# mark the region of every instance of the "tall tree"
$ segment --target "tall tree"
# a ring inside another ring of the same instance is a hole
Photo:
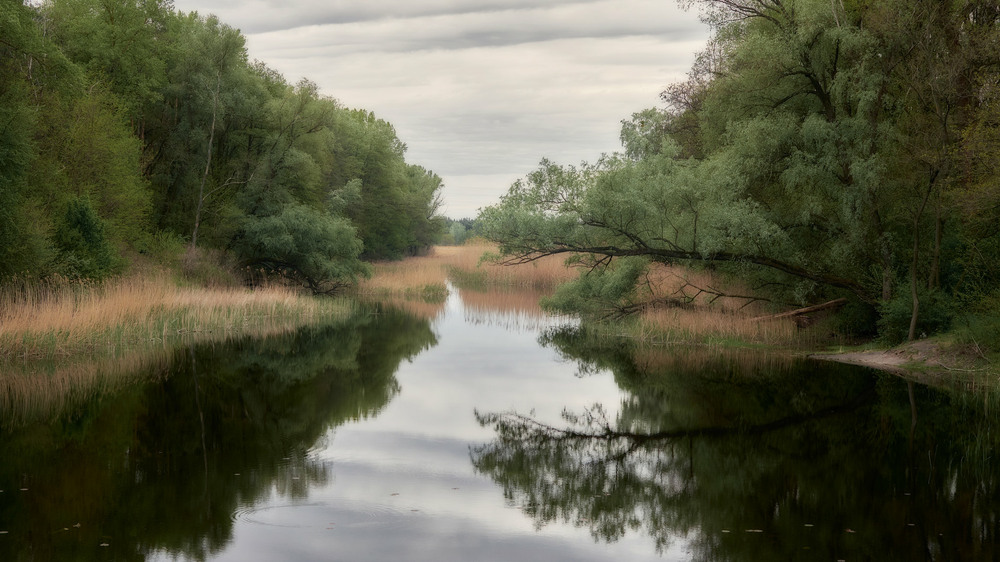
[[[107,83],[111,92],[121,100],[123,114],[130,120],[139,136],[143,135],[144,113],[162,98],[162,89],[166,84],[166,60],[169,51],[165,47],[173,12],[170,0],[46,0],[43,5],[50,31],[68,57],[81,66],[96,80]]]
[[[941,188],[952,181],[956,140],[985,76],[995,58],[983,38],[997,35],[987,2],[825,2],[818,0],[703,0],[697,2],[716,34],[687,81],[663,92],[668,108],[641,112],[622,124],[626,159],[610,158],[579,171],[547,163],[511,188],[501,202],[483,211],[486,236],[499,242],[509,261],[524,261],[555,253],[584,254],[594,264],[608,266],[616,258],[634,256],[670,263],[713,264],[783,295],[782,300],[803,302],[845,291],[872,307],[894,300],[904,286],[912,304],[907,330],[912,338],[918,325],[920,292],[941,285],[944,227],[954,215]]]

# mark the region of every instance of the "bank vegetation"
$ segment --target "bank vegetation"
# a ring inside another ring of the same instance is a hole
[[[698,300],[728,301],[731,309],[753,310],[747,322],[725,322],[717,327],[724,332],[737,324],[771,330],[779,314],[825,306],[823,330],[855,341],[874,340],[884,347],[938,336],[950,346],[979,352],[982,361],[994,361],[1000,353],[1000,185],[995,161],[1000,149],[1000,3],[992,0],[907,1],[743,0],[696,0],[681,3],[699,11],[714,33],[683,81],[670,85],[660,94],[664,105],[639,112],[621,123],[622,152],[576,166],[543,160],[538,168],[513,184],[499,202],[483,209],[477,219],[481,234],[498,245],[504,263],[524,264],[552,256],[568,257],[580,267],[581,276],[559,287],[549,302],[552,309],[593,319],[642,316],[691,327],[712,316],[689,312]],[[663,274],[689,276],[679,284],[652,289]],[[800,330],[818,316],[800,313],[798,326],[778,330]],[[772,342],[772,336],[762,333],[751,337]]]
[[[152,347],[173,348],[177,343],[193,340],[220,340],[244,335],[262,336],[286,332],[302,326],[347,317],[354,306],[344,299],[316,299],[300,290],[276,284],[254,288],[181,286],[164,270],[97,283],[53,277],[43,282],[23,280],[0,289],[0,358],[7,361],[102,356],[113,357]]]

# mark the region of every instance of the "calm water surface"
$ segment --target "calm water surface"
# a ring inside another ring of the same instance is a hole
[[[53,421],[27,420],[0,433],[0,560],[574,560],[996,560],[1000,495],[993,467],[998,449],[992,396],[945,394],[863,369],[761,355],[685,349],[633,350],[626,345],[602,343],[564,322],[484,304],[492,300],[453,291],[441,311],[419,316],[385,307],[335,326],[305,330],[293,336],[185,349],[152,370],[152,381],[82,401]]]

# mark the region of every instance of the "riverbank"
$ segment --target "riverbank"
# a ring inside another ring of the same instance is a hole
[[[244,335],[260,336],[286,332],[307,324],[347,316],[353,308],[347,300],[319,299],[287,287],[273,286],[251,289],[240,287],[185,286],[173,280],[167,270],[152,270],[145,274],[93,284],[62,280],[52,280],[7,286],[0,293],[0,360],[40,360],[81,357],[114,356],[148,347],[166,347],[179,340],[185,343]]]
[[[963,345],[950,341],[945,336],[923,339],[886,349],[872,349],[811,353],[808,357],[819,360],[859,365],[890,372],[928,385],[939,386],[958,385],[968,388],[995,387],[1000,384],[1000,369],[994,361],[974,345]]]
[[[143,383],[165,371],[177,349],[225,342],[244,337],[265,337],[285,334],[309,326],[333,324],[347,320],[358,310],[351,300],[318,298],[285,286],[259,287],[253,290],[237,286],[192,286],[174,278],[170,270],[153,268],[140,275],[92,284],[53,279],[9,285],[0,290],[0,429],[18,427],[36,421],[68,416],[131,385]]]

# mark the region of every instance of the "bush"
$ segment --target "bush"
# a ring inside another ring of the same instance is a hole
[[[886,344],[893,345],[907,341],[912,313],[912,300],[910,284],[898,286],[894,297],[881,305],[878,323],[879,337]],[[938,290],[925,290],[918,290],[919,306],[918,322],[916,332],[918,337],[935,334],[949,329],[954,315],[953,304],[946,294]]]
[[[635,302],[636,287],[639,277],[647,271],[649,262],[642,258],[630,258],[618,259],[611,268],[596,270],[582,275],[575,280],[559,286],[551,297],[542,299],[542,306],[551,311],[566,314],[577,314],[594,317],[611,316],[621,313]]]
[[[977,346],[983,352],[1000,353],[1000,288],[981,300],[971,311],[960,316],[954,322],[959,341],[963,343]]]
[[[77,198],[69,201],[63,220],[57,225],[54,240],[58,253],[54,267],[57,273],[71,279],[103,279],[119,271],[123,267],[124,262],[110,243],[105,233],[104,223],[97,214],[88,200],[84,198]]]
[[[170,265],[176,264],[180,256],[185,253],[186,245],[184,238],[175,233],[163,230],[157,230],[151,233],[144,233],[134,244],[134,248],[138,253],[151,259],[158,263]]]
[[[276,214],[267,216],[247,216],[242,223],[242,228],[232,245],[235,255],[251,270],[261,270],[269,275],[292,279],[316,293],[332,293],[343,287],[356,283],[358,278],[370,276],[370,267],[358,259],[362,249],[361,240],[357,238],[355,229],[347,219],[331,215],[303,205],[289,205]]]
[[[869,304],[856,300],[851,300],[840,309],[835,318],[835,330],[842,335],[853,337],[869,337],[877,335],[877,331],[879,319],[879,313],[878,309]],[[907,316],[907,330],[909,319]]]

